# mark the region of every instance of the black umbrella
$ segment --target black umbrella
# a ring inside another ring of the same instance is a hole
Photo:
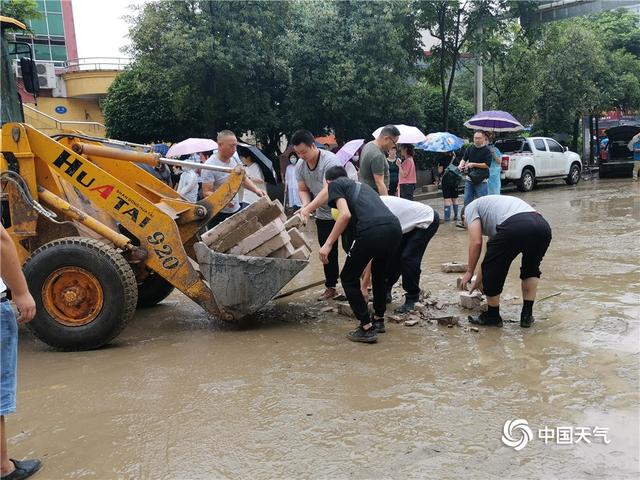
[[[272,161],[259,149],[255,146],[243,143],[239,143],[238,146],[239,154],[244,153],[243,149],[249,152],[251,155],[257,162],[260,168],[263,173],[265,180],[268,183],[276,184]]]

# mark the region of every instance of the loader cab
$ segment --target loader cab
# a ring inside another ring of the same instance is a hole
[[[25,90],[35,96],[39,93],[39,86],[36,68],[31,45],[23,42],[17,42],[8,40],[8,34],[11,29],[20,29],[25,30],[27,26],[16,20],[8,17],[0,16],[1,42],[0,102],[1,106],[0,117],[0,124],[11,122],[24,122],[24,116],[22,102],[12,70],[12,58],[19,58],[19,64],[22,74]]]

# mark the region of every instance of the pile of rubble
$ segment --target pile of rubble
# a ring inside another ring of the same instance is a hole
[[[443,290],[433,295],[429,292],[423,292],[419,302],[414,305],[414,309],[406,314],[392,314],[386,315],[386,319],[391,322],[402,324],[409,327],[418,325],[422,323],[433,323],[450,328],[457,326],[462,328],[461,319],[463,315],[462,310],[483,311],[487,308],[485,298],[480,291],[469,292],[470,283],[465,291],[460,290],[462,278],[458,278],[456,284],[457,290]],[[461,273],[467,271],[467,263],[450,262],[442,265],[442,271],[448,273]],[[337,304],[335,308],[329,309],[345,316],[352,317],[354,316],[347,302]],[[476,327],[470,326],[467,330],[476,332],[480,331]],[[394,298],[402,294],[399,290],[394,290]],[[370,311],[373,304],[369,303]]]

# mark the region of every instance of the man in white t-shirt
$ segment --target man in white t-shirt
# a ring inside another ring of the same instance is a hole
[[[235,156],[238,141],[234,133],[229,130],[222,130],[217,137],[218,149],[207,161],[204,165],[210,165],[229,168],[233,168],[241,163]],[[203,170],[201,174],[203,194],[205,198],[212,193],[225,183],[229,175],[225,172],[207,170]],[[241,208],[240,202],[237,193],[227,205],[215,216],[208,223],[207,228],[211,229],[226,219],[238,212]],[[259,197],[265,196],[265,193],[261,190],[245,175],[242,184],[245,188],[253,192]]]
[[[391,289],[402,275],[402,284],[405,291],[405,303],[394,312],[398,313],[406,313],[412,310],[415,303],[419,300],[420,290],[419,284],[421,272],[421,263],[428,244],[439,228],[439,216],[430,206],[417,202],[394,196],[380,196],[381,200],[400,222],[403,233],[401,247],[389,266],[389,271],[387,281],[387,303],[391,303]]]

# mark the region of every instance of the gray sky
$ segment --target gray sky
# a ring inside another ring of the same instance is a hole
[[[127,6],[144,4],[146,0],[72,0],[75,27],[79,58],[96,57],[125,57],[120,51],[121,47],[128,45],[128,25],[121,17],[130,15],[131,11]]]

